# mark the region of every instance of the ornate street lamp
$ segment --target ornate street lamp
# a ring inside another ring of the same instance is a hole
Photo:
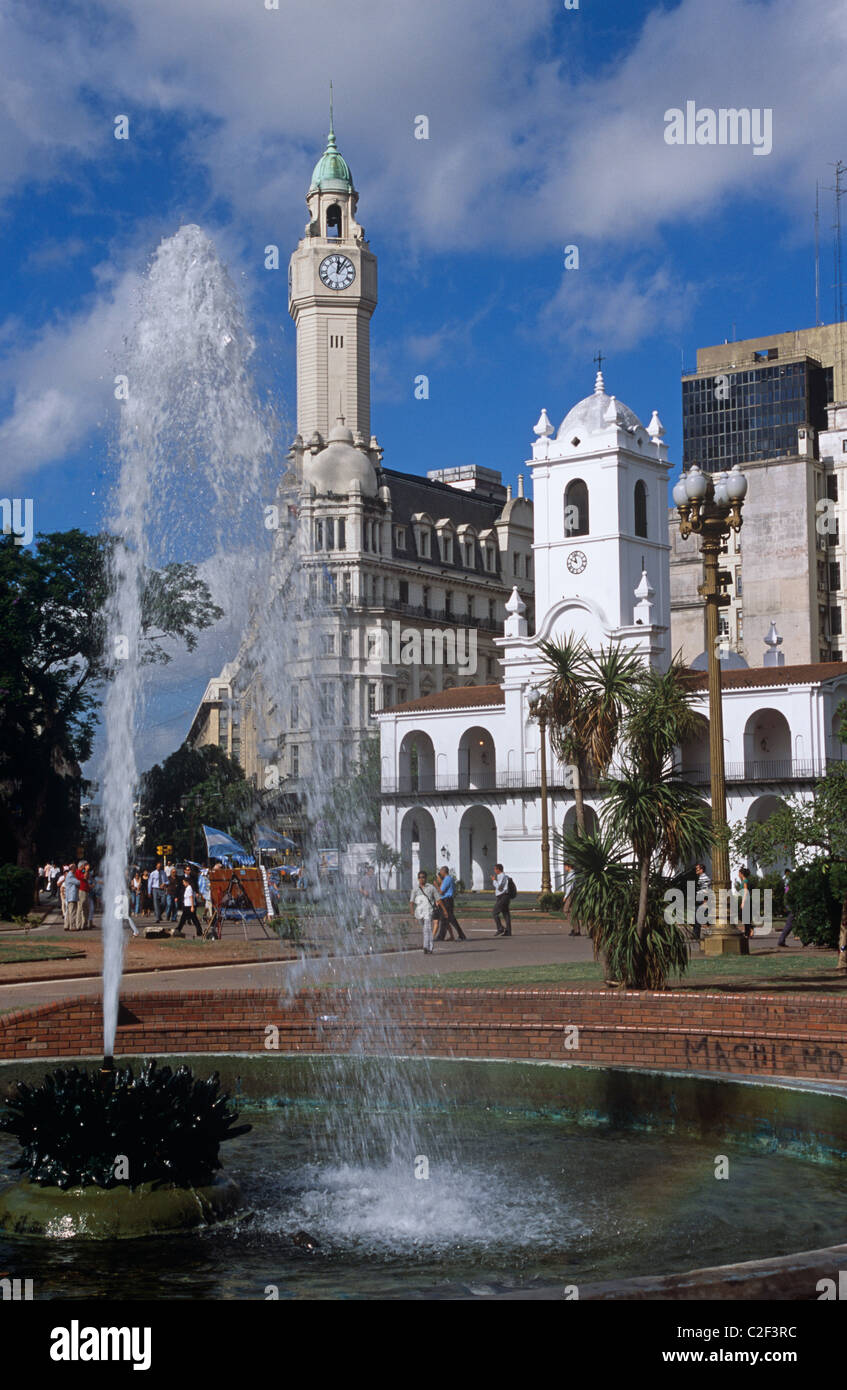
[[[720,663],[718,653],[719,631],[719,609],[730,604],[730,597],[722,591],[731,576],[719,567],[719,556],[731,530],[739,531],[742,525],[741,510],[748,485],[746,477],[736,464],[729,473],[706,474],[694,465],[682,476],[673,489],[673,495],[680,517],[680,533],[685,540],[693,531],[700,535],[705,580],[697,590],[705,601],[705,622],[710,724],[710,783],[713,827],[716,833],[712,857],[712,886],[717,905],[715,921],[703,945],[706,955],[748,954],[748,941],[727,916],[730,882],[727,829],[724,749]]]
[[[541,852],[542,868],[541,891],[548,893],[552,891],[550,872],[549,833],[547,798],[546,734],[547,714],[547,705],[544,697],[536,686],[528,691],[529,710],[531,717],[538,720],[540,735],[541,763]]]

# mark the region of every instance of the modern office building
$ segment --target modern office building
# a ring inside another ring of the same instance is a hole
[[[841,585],[847,569],[839,498],[847,485],[842,402],[847,402],[847,324],[840,323],[698,349],[696,370],[682,375],[684,468],[695,465],[710,473],[741,465],[750,479],[742,531],[728,543],[725,566],[731,577],[727,590],[731,600],[720,620],[727,647],[744,659],[757,660],[773,621],[780,634],[788,663],[840,661],[847,595]],[[690,663],[704,650],[703,605],[697,591],[701,576],[699,539],[680,539],[676,510],[669,510],[672,645]]]

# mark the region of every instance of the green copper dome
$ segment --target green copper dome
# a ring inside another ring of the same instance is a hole
[[[350,169],[346,161],[337,148],[333,128],[331,124],[326,149],[314,168],[309,192],[320,190],[329,191],[353,191],[353,181]]]

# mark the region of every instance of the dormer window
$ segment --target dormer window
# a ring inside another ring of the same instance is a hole
[[[401,526],[395,528],[395,549],[405,551],[406,547],[406,528]]]
[[[422,559],[430,559],[432,554],[431,532],[434,525],[433,518],[426,513],[414,513],[411,518],[415,545],[418,557]]]

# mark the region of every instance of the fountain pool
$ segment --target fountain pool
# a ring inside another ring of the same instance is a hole
[[[451,1299],[552,1289],[773,1257],[847,1241],[844,1152],[847,1147],[847,1096],[832,1091],[544,1064],[397,1061],[412,1079],[426,1067],[429,1099],[404,1118],[404,1130],[415,1137],[406,1155],[398,1151],[396,1118],[374,1103],[364,1075],[373,1059],[229,1057],[192,1058],[197,1071],[220,1069],[251,1132],[227,1144],[226,1165],[241,1186],[250,1218],[196,1234],[107,1243],[0,1240],[0,1269],[24,1268],[35,1273],[41,1297],[105,1297],[119,1287],[122,1297],[139,1299],[392,1298]],[[360,1126],[368,1158],[345,1156],[341,1136]],[[14,1144],[0,1138],[0,1187],[10,1180]],[[19,1062],[0,1069],[0,1087],[22,1070]]]

